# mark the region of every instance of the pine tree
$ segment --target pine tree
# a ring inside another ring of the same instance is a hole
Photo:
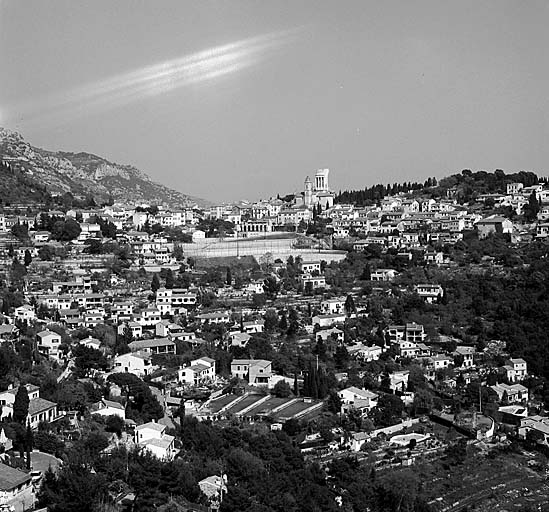
[[[293,388],[293,392],[296,397],[299,396],[299,389],[298,384],[297,373],[294,373],[294,379]]]

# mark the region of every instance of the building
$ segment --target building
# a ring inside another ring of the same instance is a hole
[[[132,373],[141,379],[143,376],[150,375],[157,367],[152,365],[151,357],[149,354],[137,353],[129,353],[118,355],[114,358],[114,365],[111,373]]]
[[[324,210],[332,207],[333,206],[335,194],[329,189],[329,169],[320,169],[315,173],[314,180],[314,185],[308,175],[305,179],[304,185],[303,202],[304,205],[311,208],[318,205]]]
[[[132,321],[128,321],[123,323],[118,326],[117,331],[118,335],[124,335],[126,328],[130,330],[133,339],[138,339],[142,337],[143,333],[143,327],[140,323]]]
[[[36,335],[37,347],[39,352],[49,358],[59,361],[61,354],[60,350],[61,340],[61,335],[47,329],[40,332]]]
[[[141,448],[145,450],[158,459],[166,461],[171,461],[178,452],[174,446],[175,437],[170,435],[165,434],[166,426],[154,422],[150,422],[137,426],[135,430],[135,443]]]
[[[4,510],[12,512],[22,512],[34,509],[35,499],[35,492],[31,474],[11,467],[3,463],[0,463],[0,510]]]
[[[527,364],[525,360],[521,358],[510,358],[506,363],[503,368],[506,374],[507,379],[512,383],[521,381],[525,379],[527,375]]]
[[[370,278],[371,281],[382,282],[388,282],[393,280],[398,274],[397,270],[391,269],[376,269],[378,270],[371,271]]]
[[[197,305],[197,295],[184,289],[173,289],[159,288],[156,293],[156,305],[161,315],[186,315],[188,310]]]
[[[492,215],[488,217],[480,220],[475,224],[479,239],[487,238],[490,234],[499,233],[512,233],[513,229],[513,223],[508,219],[504,217],[496,215]]]
[[[510,385],[503,383],[490,386],[493,391],[496,392],[500,401],[505,404],[512,404],[524,402],[528,400],[529,395],[528,388],[520,384],[514,384]]]
[[[418,284],[414,286],[414,288],[417,294],[427,302],[430,303],[436,302],[438,299],[443,297],[444,293],[442,286],[435,284]]]
[[[186,368],[180,368],[178,372],[178,381],[190,385],[203,385],[209,383],[215,382],[216,378],[216,369],[215,360],[207,357],[204,357],[193,360]]]
[[[352,386],[338,392],[338,395],[341,401],[341,412],[345,414],[352,410],[358,410],[363,414],[368,412],[377,405],[378,395],[372,391],[361,389]]]
[[[226,494],[228,490],[227,487],[227,478],[216,475],[205,478],[197,483],[202,493],[206,496],[208,500],[212,505],[221,503],[224,494]]]
[[[176,344],[167,338],[159,338],[155,339],[136,340],[128,344],[129,347],[132,352],[139,352],[158,355],[175,355],[176,351]]]
[[[272,381],[272,374],[271,361],[257,359],[259,360],[247,359],[234,359],[231,363],[231,373],[233,377],[237,377],[244,380],[247,380],[250,385],[264,386],[271,387]]]
[[[93,404],[90,409],[91,414],[98,415],[106,417],[111,416],[118,416],[124,420],[126,419],[124,406],[118,402],[113,401],[105,399],[101,399],[101,400]]]

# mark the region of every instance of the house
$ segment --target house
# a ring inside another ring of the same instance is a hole
[[[129,353],[118,355],[114,358],[114,365],[111,373],[131,373],[141,378],[146,375],[150,375],[157,367],[152,365],[151,357],[149,354],[137,353]]]
[[[435,284],[418,284],[414,286],[415,292],[428,303],[432,303],[443,297],[444,293],[442,286]]]
[[[303,261],[300,265],[301,272],[305,274],[313,274],[314,272],[321,273],[321,263],[319,262],[307,262]]]
[[[30,400],[28,414],[26,423],[30,424],[32,429],[37,429],[41,422],[51,423],[61,417],[58,413],[57,408],[57,404],[41,397],[37,397]]]
[[[339,314],[318,315],[312,316],[312,322],[314,326],[318,325],[320,328],[333,326],[337,324],[344,324],[347,316],[343,313]]]
[[[158,338],[156,339],[149,339],[132,341],[128,346],[132,352],[138,352],[159,355],[175,355],[176,351],[176,344],[167,338]]]
[[[300,278],[302,282],[304,292],[308,292],[310,290],[315,290],[321,288],[327,288],[326,278],[322,275],[318,276],[314,276],[310,274],[301,274]]]
[[[371,346],[365,346],[360,344],[347,347],[349,355],[357,358],[367,362],[378,360],[383,352],[383,349],[379,346],[375,345]]]
[[[150,307],[142,310],[136,320],[142,327],[154,327],[157,323],[161,321],[161,316],[160,312],[157,307]]]
[[[317,340],[321,340],[324,342],[328,341],[331,338],[338,342],[343,342],[344,338],[344,332],[338,328],[334,327],[334,328],[317,331],[315,335]]]
[[[0,340],[10,342],[17,341],[19,338],[20,332],[19,328],[15,325],[11,324],[0,324]]]
[[[251,321],[247,321],[243,322],[243,329],[245,333],[250,334],[259,333],[264,332],[264,320],[253,320]]]
[[[190,385],[200,385],[215,382],[216,378],[216,371],[215,360],[207,357],[204,357],[194,360],[186,367],[178,369],[178,381]]]
[[[507,196],[508,195],[515,195],[520,193],[524,186],[523,183],[508,183],[506,187]]]
[[[59,349],[61,344],[61,335],[47,329],[40,332],[36,335],[37,347],[39,352],[47,357],[51,358],[55,360],[59,361],[61,354]]]
[[[338,392],[338,395],[341,401],[341,412],[345,414],[352,410],[358,410],[363,414],[368,412],[377,405],[377,400],[379,395],[369,390],[361,389],[352,386]]]
[[[424,255],[424,259],[427,264],[436,265],[440,265],[444,263],[444,255],[442,252],[433,250],[427,250]]]
[[[400,340],[397,344],[397,352],[400,357],[409,358],[416,358],[419,354],[419,349],[416,343],[411,342],[404,340]]]
[[[118,326],[117,331],[118,335],[124,335],[126,328],[130,329],[131,334],[133,339],[140,339],[143,335],[143,327],[140,323],[132,321],[122,323]]]
[[[370,277],[371,281],[384,282],[388,282],[393,280],[398,274],[397,270],[391,269],[378,269],[370,272]]]
[[[425,340],[426,336],[423,325],[413,322],[403,325],[390,325],[384,329],[385,338],[391,343],[396,343],[402,340],[413,343],[420,343]]]
[[[396,371],[388,375],[390,380],[389,385],[390,389],[396,392],[403,392],[407,390],[408,386],[409,371]]]
[[[15,397],[19,388],[20,387],[14,387],[10,385],[10,386],[7,390],[0,392],[0,406],[1,408],[0,419],[3,419],[9,416],[13,416],[13,405],[15,401]],[[29,384],[25,384],[29,398],[29,400],[33,400],[39,397],[39,387]]]
[[[492,215],[478,221],[475,225],[478,235],[479,239],[487,238],[490,234],[495,233],[512,233],[513,229],[513,223],[508,219],[504,217],[496,215]]]
[[[243,332],[231,332],[228,336],[231,346],[238,347],[245,347],[251,338],[252,337],[248,334]]]
[[[237,377],[244,380],[247,380],[250,385],[264,386],[271,387],[272,379],[272,374],[271,361],[257,359],[259,360],[249,359],[234,359],[231,363],[231,373],[233,377]]]
[[[19,320],[28,322],[34,320],[36,317],[35,311],[33,307],[29,305],[23,305],[16,308],[14,312],[14,317]]]
[[[470,368],[474,366],[474,362],[473,358],[474,358],[475,351],[474,347],[464,346],[457,346],[455,351],[451,354],[454,356],[454,362],[462,360],[461,365],[456,365],[463,369]]]
[[[220,503],[222,501],[223,495],[227,493],[227,478],[215,475],[205,478],[197,483],[202,493],[206,496],[208,500],[212,505]]]
[[[174,446],[175,437],[170,435],[165,434],[166,426],[154,422],[150,422],[137,426],[135,430],[135,442],[138,446],[157,458],[164,461],[171,461],[178,452]]]
[[[517,382],[521,381],[525,379],[527,375],[527,364],[525,360],[521,358],[510,358],[503,367],[506,374],[507,379],[511,382]]]
[[[156,293],[156,305],[159,310],[161,315],[170,315],[187,314],[187,310],[197,305],[197,295],[184,289],[173,289],[159,288]]]
[[[320,305],[320,310],[322,314],[327,315],[333,315],[345,313],[344,304],[345,306],[345,299],[328,299],[322,301]]]
[[[101,399],[101,400],[93,404],[90,408],[90,412],[94,415],[98,415],[106,417],[111,416],[118,416],[124,420],[126,419],[124,406],[118,402],[113,401],[105,399]]]
[[[524,402],[528,400],[529,393],[527,388],[520,384],[514,384],[510,385],[503,383],[499,384],[496,384],[490,387],[493,391],[497,393],[499,401],[506,404],[511,404]]]
[[[34,487],[31,474],[9,466],[0,462],[0,510],[4,510],[12,512],[23,512],[29,510],[33,510],[35,505],[35,487]]]
[[[549,436],[549,418],[540,416],[530,416],[532,417],[520,418],[520,424],[518,430],[518,434],[520,439],[525,439],[528,431],[533,430],[540,434],[542,439],[542,443],[548,444]]]
[[[201,324],[210,323],[230,323],[231,319],[230,313],[226,312],[213,312],[211,313],[205,313],[196,315],[196,319],[198,319]]]
[[[82,339],[79,343],[81,345],[97,350],[101,350],[101,342],[99,339],[93,338],[91,335],[86,338]]]
[[[453,364],[453,359],[447,356],[441,354],[437,354],[437,355],[430,357],[430,366],[436,371],[448,368]]]

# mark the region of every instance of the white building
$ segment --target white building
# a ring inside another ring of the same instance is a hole
[[[150,422],[145,424],[137,426],[135,430],[135,443],[141,448],[149,452],[158,459],[166,461],[172,460],[178,451],[174,446],[175,437],[170,435],[165,434],[166,426],[154,422]]]
[[[119,355],[114,358],[114,365],[111,373],[131,373],[140,378],[146,375],[150,375],[157,367],[152,365],[151,356],[146,354],[136,353],[128,353]]]

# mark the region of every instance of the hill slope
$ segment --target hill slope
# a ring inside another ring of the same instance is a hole
[[[189,196],[152,181],[150,177],[133,166],[116,164],[96,155],[87,153],[53,152],[34,147],[24,140],[20,134],[0,127],[0,158],[15,164],[24,174],[27,181],[46,186],[47,190],[53,194],[69,192],[75,195],[91,195],[99,202],[109,199],[129,203],[147,202],[154,204],[168,204],[172,206],[178,206],[207,203],[205,201]]]

